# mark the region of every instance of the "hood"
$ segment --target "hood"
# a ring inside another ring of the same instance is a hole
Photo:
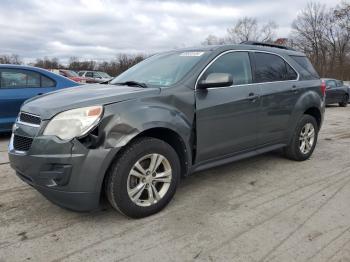
[[[68,88],[38,96],[26,101],[20,110],[22,111],[38,115],[44,120],[52,118],[57,113],[76,108],[97,105],[103,105],[149,96],[158,94],[161,90],[158,88],[144,88],[125,86],[111,85],[91,84],[89,85],[84,85]]]

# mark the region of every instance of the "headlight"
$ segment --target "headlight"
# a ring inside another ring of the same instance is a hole
[[[53,135],[58,137],[63,140],[69,140],[75,137],[79,137],[84,135],[97,125],[102,115],[103,111],[103,106],[94,106],[92,107],[88,107],[75,109],[67,111],[60,113],[53,118],[49,123],[45,129],[43,135]]]

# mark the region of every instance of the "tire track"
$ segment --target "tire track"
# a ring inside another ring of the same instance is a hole
[[[326,262],[330,261],[332,259],[338,254],[339,254],[339,252],[343,250],[343,248],[349,244],[350,242],[350,240],[347,241],[335,252],[329,257],[327,258]]]
[[[281,194],[273,198],[274,199],[267,200],[254,206],[252,206],[252,208],[256,208],[273,201],[286,196],[292,193],[294,193],[300,190],[319,183],[320,182],[325,182],[330,179],[335,177],[338,175],[350,170],[350,168],[343,168],[342,170],[332,174],[332,175],[326,177],[315,181],[299,187],[297,187],[288,192]],[[289,187],[285,187],[283,188],[278,188],[280,189],[284,189]],[[255,198],[256,199],[260,198],[260,196]]]
[[[281,241],[275,246],[265,255],[259,260],[259,262],[263,262],[274,252],[286,242],[291,237],[299,230],[316,214],[326,205],[346,186],[350,183],[350,179],[349,179],[339,188],[323,203],[313,212],[300,224],[299,224],[297,228],[290,233]]]
[[[269,221],[288,210],[311,198],[326,189],[338,183],[348,177],[349,176],[345,176],[341,178],[332,183],[327,185],[328,186],[323,187],[315,192],[314,192],[306,197],[301,199],[294,203],[273,214],[273,215],[266,218],[261,221],[256,223],[249,228],[240,232],[237,234],[231,237],[205,252],[205,254],[208,254],[231,243],[231,242],[245,234],[257,227]]]
[[[335,237],[325,245],[322,246],[320,250],[315,253],[315,254],[310,257],[307,258],[307,261],[311,261],[314,258],[322,251],[328,247],[334,242],[340,238],[345,234],[348,232],[350,232],[350,226],[348,227]]]

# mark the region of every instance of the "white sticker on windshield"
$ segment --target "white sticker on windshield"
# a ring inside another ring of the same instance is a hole
[[[196,51],[197,52],[185,52],[180,54],[180,56],[182,56],[195,57],[200,56],[204,54],[204,52],[200,52]]]

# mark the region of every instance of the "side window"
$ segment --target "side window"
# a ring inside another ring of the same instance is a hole
[[[101,78],[100,74],[96,72],[93,73],[94,78]]]
[[[79,76],[83,76],[84,74],[84,72],[79,72],[78,74]]]
[[[216,60],[205,72],[200,80],[204,80],[211,73],[230,73],[233,77],[233,85],[248,84],[252,82],[252,76],[249,56],[247,52],[232,52],[223,55]]]
[[[93,77],[93,72],[86,72],[85,77]]]
[[[319,79],[319,75],[318,74],[309,60],[306,56],[290,56],[293,60],[297,62],[304,70],[304,72],[302,72],[303,78],[307,80],[315,79]]]
[[[25,70],[9,69],[5,69],[1,71],[1,77],[0,75],[1,80],[0,87],[3,88],[33,88],[40,87],[40,74],[35,72]]]
[[[329,80],[326,82],[326,86],[330,88],[335,88],[337,86],[335,81],[333,80]]]
[[[287,63],[285,62],[287,73],[285,79],[286,80],[296,80],[298,76],[294,69]]]
[[[343,82],[344,81],[338,80],[336,81],[337,87],[340,87],[344,85]]]
[[[280,57],[276,55],[265,53],[255,52],[255,81],[259,83],[264,82],[284,81],[287,80],[295,80],[297,77],[297,73]]]
[[[41,87],[55,87],[56,85],[55,81],[47,77],[42,75],[41,78]]]

